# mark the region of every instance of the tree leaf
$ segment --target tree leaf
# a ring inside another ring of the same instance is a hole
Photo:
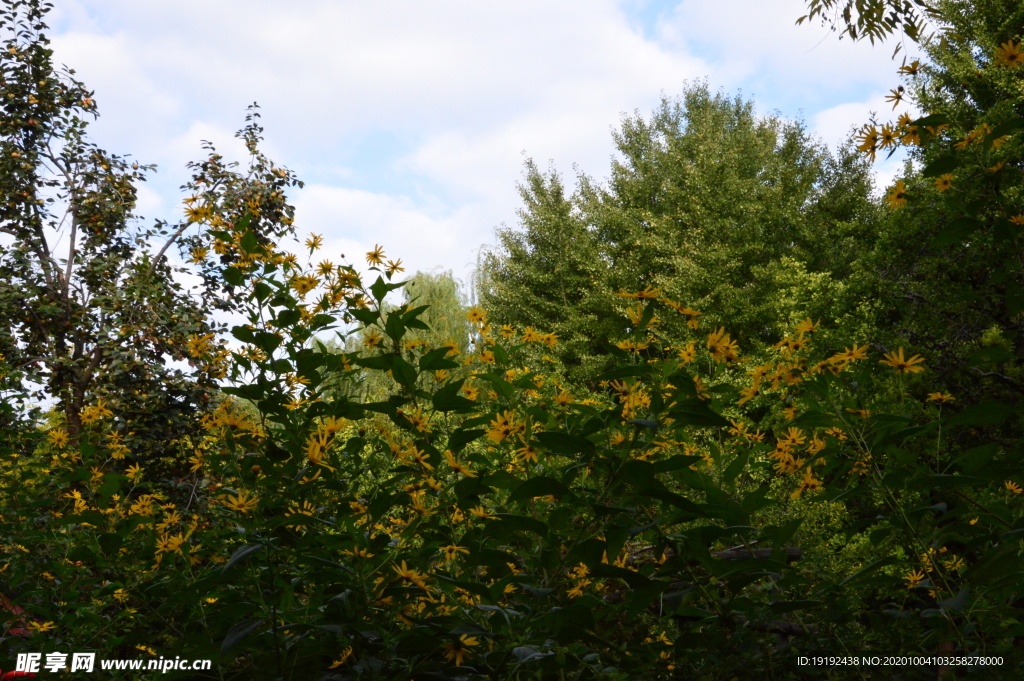
[[[568,496],[572,494],[570,490],[562,483],[552,478],[544,476],[540,476],[529,479],[513,491],[509,498],[510,503],[516,501],[551,495],[558,497]]]
[[[556,431],[546,431],[535,433],[534,438],[547,450],[559,454],[572,455],[576,454],[593,455],[596,451],[594,443],[585,438]]]
[[[227,571],[231,567],[239,563],[247,558],[251,555],[263,549],[263,544],[254,543],[244,545],[235,550],[230,558],[221,569],[222,573]]]
[[[230,629],[221,645],[221,655],[225,656],[263,624],[263,620],[241,622],[235,625]]]

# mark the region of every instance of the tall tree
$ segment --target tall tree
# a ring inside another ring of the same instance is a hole
[[[870,199],[871,183],[867,165],[844,146],[834,155],[808,135],[800,123],[756,114],[751,102],[710,92],[705,83],[688,87],[678,100],[664,100],[650,118],[628,117],[614,137],[622,161],[615,161],[606,185],[581,175],[576,192],[569,198],[556,174],[541,175],[533,164],[527,164],[521,230],[500,230],[498,247],[481,261],[480,298],[495,323],[528,324],[559,333],[564,343],[560,359],[578,370],[577,379],[604,362],[601,345],[629,324],[625,301],[614,294],[650,288],[705,315],[713,324],[728,319],[732,330],[758,344],[776,340],[777,328],[795,315],[822,314],[838,285],[851,273],[855,255],[867,242],[875,212]],[[672,338],[681,338],[691,317],[682,316],[659,327]],[[771,292],[780,285],[788,291],[781,296]]]
[[[8,237],[0,245],[0,351],[9,367],[10,390],[30,391],[34,400],[54,399],[73,444],[92,421],[110,417],[122,445],[141,457],[164,451],[167,442],[194,431],[220,372],[216,363],[190,357],[189,350],[215,330],[208,320],[209,296],[217,292],[207,288],[198,300],[176,283],[164,252],[196,219],[195,210],[185,222],[174,226],[158,221],[154,227],[142,229],[135,213],[138,185],[153,168],[104,151],[87,138],[88,118],[98,113],[92,94],[69,70],[55,70],[44,19],[50,5],[40,0],[6,3],[0,11],[0,30],[4,33],[0,70],[0,231]],[[170,367],[172,360],[193,360],[194,372]],[[164,247],[155,255],[147,249],[151,239],[163,237]],[[9,409],[3,428],[14,427],[20,417]]]
[[[944,26],[943,37],[922,43],[923,56],[900,67],[903,82],[890,93],[895,107],[911,102],[930,115],[922,121],[905,114],[896,122],[866,125],[861,132],[861,149],[870,156],[904,144],[912,163],[884,199],[890,211],[849,295],[876,300],[878,343],[907,344],[927,353],[942,385],[965,404],[1002,395],[1019,399],[1024,393],[1024,322],[1024,282],[1020,262],[1020,227],[1024,222],[1024,144],[1020,130],[1024,125],[1024,70],[1021,43],[1024,33],[1024,6],[1007,0],[986,3],[940,2],[934,7]]]

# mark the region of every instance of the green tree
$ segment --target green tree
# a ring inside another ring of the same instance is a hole
[[[887,196],[888,215],[878,232],[876,243],[866,254],[848,294],[861,299],[875,299],[875,341],[883,346],[905,344],[927,354],[942,386],[967,404],[999,397],[1018,399],[1024,392],[1024,322],[1024,275],[1021,271],[1019,230],[1024,212],[1024,143],[1019,132],[1024,123],[1024,71],[1015,60],[1024,31],[1024,9],[1016,2],[941,2],[936,7],[944,27],[943,38],[922,43],[923,63],[915,61],[902,67],[903,84],[891,92],[898,105],[909,100],[930,116],[914,121],[906,114],[896,123],[867,125],[861,132],[861,149],[870,156],[903,143],[912,162]],[[894,141],[887,144],[883,136],[895,132]]]
[[[747,342],[760,345],[778,340],[778,328],[796,316],[821,315],[830,305],[836,283],[850,276],[857,253],[868,243],[876,211],[870,199],[871,183],[867,165],[845,146],[834,154],[809,137],[800,123],[756,114],[752,102],[711,93],[705,83],[689,87],[678,100],[665,100],[648,121],[638,115],[625,119],[614,140],[623,160],[614,162],[606,185],[581,175],[576,192],[569,197],[556,173],[542,174],[530,163],[521,190],[525,205],[520,214],[523,230],[499,230],[499,248],[485,255],[480,265],[480,300],[496,324],[532,325],[561,335],[561,356],[578,380],[605,363],[604,343],[629,324],[625,302],[615,294],[656,288],[666,297],[705,314],[713,325],[728,319],[731,330]],[[808,280],[808,274],[821,285],[786,297],[792,304],[782,305],[772,293],[777,282]],[[660,328],[671,340],[680,338],[690,318],[664,319]]]
[[[159,220],[153,228],[140,227],[135,211],[138,185],[153,168],[104,151],[87,138],[88,118],[98,112],[91,92],[68,70],[55,70],[43,19],[50,5],[34,0],[5,4],[0,11],[0,29],[4,34],[0,71],[0,229],[8,238],[0,246],[0,349],[9,367],[7,388],[35,400],[54,399],[71,441],[76,443],[90,422],[109,415],[124,445],[137,456],[147,457],[167,452],[166,443],[196,431],[196,416],[205,409],[221,370],[213,363],[190,357],[188,351],[215,330],[207,318],[214,289],[208,287],[197,300],[176,283],[164,253],[194,220],[171,226]],[[8,409],[3,431],[31,429],[34,422],[23,413]],[[155,256],[147,247],[154,237],[166,242]],[[191,372],[170,366],[173,360],[193,362]]]

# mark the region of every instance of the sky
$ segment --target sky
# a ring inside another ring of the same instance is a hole
[[[853,44],[817,24],[794,25],[805,9],[802,0],[461,0],[353,2],[349,0],[58,0],[47,21],[56,61],[70,66],[94,93],[101,117],[91,125],[91,137],[106,150],[158,165],[158,172],[141,190],[139,212],[148,219],[180,220],[187,161],[202,159],[201,140],[210,140],[226,158],[245,162],[244,149],[233,133],[243,126],[247,105],[259,102],[268,157],[296,172],[306,185],[292,193],[298,235],[323,234],[322,256],[362,264],[364,253],[381,243],[391,259],[401,258],[408,272],[450,270],[466,284],[481,249],[496,244],[495,228],[516,227],[525,159],[556,168],[571,185],[578,170],[600,181],[607,177],[615,151],[612,136],[623,115],[649,115],[663,96],[678,96],[686,84],[705,79],[712,89],[753,99],[758,111],[803,120],[811,132],[834,147],[874,111],[887,120],[891,110],[883,96],[898,83],[892,45]],[[895,161],[879,166],[879,180],[884,186],[898,169]]]

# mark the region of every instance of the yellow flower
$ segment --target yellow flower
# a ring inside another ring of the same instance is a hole
[[[254,496],[250,497],[248,492],[243,490],[233,497],[229,496],[222,497],[221,500],[224,506],[232,510],[242,513],[249,513],[257,507],[258,503],[258,498]]]
[[[935,180],[935,186],[938,191],[945,192],[951,188],[953,179],[953,174],[947,173],[942,175]]]
[[[893,102],[893,110],[902,102],[905,94],[905,90],[901,85],[896,88],[890,90],[890,94],[885,97],[886,102]]]
[[[344,663],[352,654],[353,650],[351,646],[348,646],[342,653],[341,657],[333,662],[328,668],[332,669],[338,667]]]
[[[907,583],[907,588],[912,589],[918,586],[927,577],[924,573],[918,570],[915,570],[908,574],[904,578]]]
[[[386,269],[388,275],[392,275],[398,272],[404,272],[405,268],[402,265],[402,261],[400,258],[398,261],[394,261],[388,260]]]
[[[516,449],[515,453],[517,461],[531,461],[537,464],[538,460],[536,448],[529,444],[524,443],[522,447]]]
[[[157,540],[156,549],[156,553],[171,552],[176,552],[181,553],[181,548],[185,542],[185,538],[183,534],[171,535],[164,534],[159,536]]]
[[[403,560],[400,568],[396,566],[392,568],[403,581],[412,583],[422,589],[426,589],[426,576],[411,568],[406,565],[406,561]]]
[[[928,401],[933,401],[938,402],[942,404],[956,400],[955,397],[951,394],[939,392],[928,393]]]
[[[648,286],[643,290],[635,294],[631,293],[621,292],[615,293],[619,297],[641,300],[655,300],[659,298],[662,289]]]
[[[56,628],[55,623],[51,621],[43,623],[38,623],[33,621],[28,623],[28,628],[33,631],[40,633],[44,633],[52,630]]]
[[[350,550],[343,550],[342,553],[348,555],[355,557],[362,558],[369,558],[374,557],[375,554],[371,553],[366,549],[358,547],[354,547]]]
[[[219,599],[219,597],[208,597],[203,600],[208,604],[212,604],[216,603]]]
[[[897,181],[885,198],[885,203],[892,209],[896,209],[904,207],[907,202],[907,189],[904,181]]]
[[[113,597],[120,602],[123,602],[128,599],[129,595],[123,588],[119,588],[113,593]]]
[[[469,554],[470,552],[468,548],[455,545],[448,545],[440,549],[448,562],[453,562],[459,553]]]
[[[136,649],[147,653],[155,657],[157,654],[153,649],[144,645],[135,645]]]
[[[908,359],[904,359],[904,352],[901,346],[896,353],[891,352],[884,355],[885,358],[879,362],[895,368],[899,373],[912,373],[924,371],[924,366],[917,366],[925,361],[918,355],[914,355]]]
[[[312,251],[318,250],[322,246],[323,240],[322,236],[315,234],[311,233],[309,237],[305,242],[305,245]]]
[[[709,334],[707,342],[707,347],[716,361],[720,363],[723,362],[727,363],[736,360],[738,357],[737,353],[738,347],[736,342],[730,339],[730,334],[726,333],[723,326],[713,333]]]
[[[384,252],[382,246],[375,244],[374,250],[366,253],[366,259],[368,264],[372,266],[383,264]]]
[[[138,463],[134,464],[134,465],[127,468],[125,473],[128,478],[134,482],[137,482],[140,477],[141,477],[143,470]]]
[[[588,579],[582,579],[574,585],[572,589],[567,592],[567,595],[571,598],[576,598],[583,595],[585,587],[590,585],[592,582]]]
[[[1023,489],[1013,481],[1007,481],[1003,484],[1007,490],[1015,494],[1019,494],[1024,493],[1024,489]]]
[[[918,72],[920,67],[920,63],[918,60],[914,60],[911,64],[902,66],[898,69],[898,73],[905,75],[915,76]]]
[[[833,437],[840,441],[848,439],[844,431],[837,427],[833,427],[826,430],[825,434]]]
[[[804,476],[796,490],[791,495],[792,500],[800,497],[802,493],[808,490],[818,488],[822,486],[822,481],[818,480],[814,475],[812,468],[809,465],[805,470]]]
[[[470,513],[482,519],[494,518],[495,516],[491,514],[482,506],[478,506],[470,509]]]
[[[872,162],[875,160],[879,139],[879,133],[875,125],[865,125],[859,132],[854,140],[858,142],[857,150],[867,155]]]
[[[896,146],[899,140],[899,131],[888,124],[882,127],[882,129],[879,135],[879,146],[883,149],[887,149]]]
[[[463,659],[473,656],[468,648],[479,645],[477,638],[466,635],[462,635],[458,640],[444,644],[445,654],[449,661],[454,661],[456,666],[461,666]]]
[[[999,65],[1009,67],[1019,67],[1024,61],[1024,54],[1020,50],[1020,43],[1009,40],[995,50],[995,62]]]
[[[91,405],[83,409],[81,413],[81,421],[86,424],[94,422],[106,417],[112,416],[112,412],[105,406],[104,400],[99,399],[95,405]]]
[[[820,320],[814,321],[809,317],[808,317],[798,323],[796,330],[798,334],[812,334],[816,332],[820,324]]]
[[[486,323],[486,314],[483,309],[477,306],[472,306],[466,312],[466,318],[472,323],[482,325]]]
[[[68,434],[63,428],[58,428],[50,431],[48,434],[48,438],[51,445],[57,449],[61,449],[67,445],[68,441]]]
[[[760,394],[759,388],[752,386],[746,388],[742,388],[740,391],[741,396],[738,402],[739,405],[742,405]]]

